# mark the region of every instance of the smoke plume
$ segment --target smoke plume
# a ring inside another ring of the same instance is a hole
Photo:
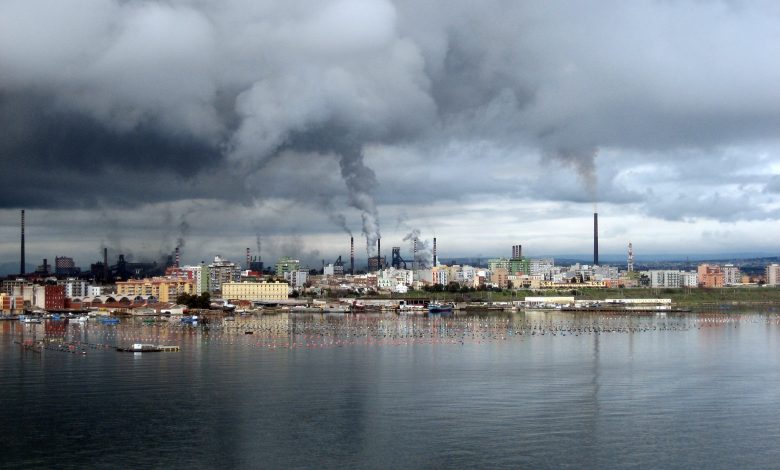
[[[430,267],[432,264],[432,242],[426,239],[422,239],[420,230],[415,228],[404,237],[402,241],[410,243],[410,251],[413,251],[413,245],[415,240],[417,241],[416,246],[417,252],[414,260],[419,270],[420,269],[424,269]]]

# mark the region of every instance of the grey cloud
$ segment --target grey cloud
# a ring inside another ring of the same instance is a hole
[[[95,0],[82,8],[56,1],[9,0],[0,5],[0,122],[6,130],[0,141],[0,159],[13,183],[5,188],[2,207],[97,207],[130,206],[197,198],[252,204],[254,200],[281,196],[298,204],[310,197],[313,180],[331,224],[348,231],[361,225],[369,250],[380,233],[378,207],[390,201],[418,205],[447,192],[458,198],[454,181],[470,181],[464,191],[576,202],[603,201],[629,205],[643,201],[642,212],[672,219],[699,216],[728,220],[775,216],[756,207],[761,196],[721,196],[715,201],[684,201],[682,210],[671,197],[656,201],[642,188],[627,188],[613,183],[614,167],[657,163],[679,174],[682,182],[701,181],[709,174],[720,185],[736,159],[713,160],[685,155],[688,150],[716,153],[722,149],[764,142],[776,147],[780,116],[780,66],[774,57],[780,11],[774,2],[731,3],[727,2],[512,2],[348,0],[285,2],[230,0],[218,4],[193,0],[135,2]],[[580,176],[579,189],[565,176],[542,177],[521,187],[485,174],[486,164],[519,164],[518,180],[523,181],[522,165],[536,165],[538,173],[566,172]],[[382,168],[370,166],[366,150],[376,144],[391,150],[409,148],[422,183],[415,184],[388,160]],[[476,152],[467,157],[446,155],[462,143],[466,148],[494,150],[489,159]],[[761,182],[771,194],[777,184],[742,175],[742,184]],[[707,210],[711,202],[725,210]],[[315,168],[332,173],[317,176]]]
[[[764,191],[768,193],[776,193],[774,194],[780,193],[780,175],[773,175],[769,181],[766,185]]]

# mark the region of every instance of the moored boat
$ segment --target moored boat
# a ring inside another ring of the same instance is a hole
[[[38,324],[42,323],[42,320],[38,317],[33,317],[26,315],[20,315],[18,320],[22,323],[31,324]]]
[[[428,305],[428,313],[452,313],[453,309],[453,305],[450,303],[445,304],[436,302],[433,302]]]

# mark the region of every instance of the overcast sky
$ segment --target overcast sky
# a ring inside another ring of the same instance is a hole
[[[181,244],[185,263],[221,255],[241,261],[247,246],[270,261],[283,254],[314,260],[348,254],[350,232],[365,257],[366,245],[381,235],[385,254],[394,244],[409,249],[408,234],[418,231],[422,240],[438,237],[440,257],[510,255],[511,244],[522,243],[526,255],[590,253],[593,206],[600,212],[601,253],[624,253],[630,240],[638,253],[780,253],[780,2],[770,1],[559,1],[355,0],[267,1],[4,0],[0,5],[0,153],[3,183],[0,204],[0,261],[18,261],[19,208],[28,209],[28,262],[67,254],[83,265],[98,258],[103,246],[139,258],[153,258]]]

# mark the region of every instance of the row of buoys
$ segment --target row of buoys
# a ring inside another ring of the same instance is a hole
[[[202,345],[241,345],[266,349],[339,347],[355,345],[461,344],[506,341],[510,339],[543,336],[569,336],[615,334],[634,334],[650,332],[682,332],[707,328],[735,327],[742,323],[780,325],[779,315],[748,315],[717,314],[697,316],[651,317],[586,316],[564,319],[537,319],[525,316],[477,317],[390,317],[386,316],[304,317],[264,317],[234,321],[216,321],[196,327],[174,323],[140,323],[133,321],[124,321],[118,325],[84,324],[57,334],[76,348],[109,349],[118,344],[133,343],[178,344],[182,341],[192,341]],[[68,349],[58,345],[57,350]]]

